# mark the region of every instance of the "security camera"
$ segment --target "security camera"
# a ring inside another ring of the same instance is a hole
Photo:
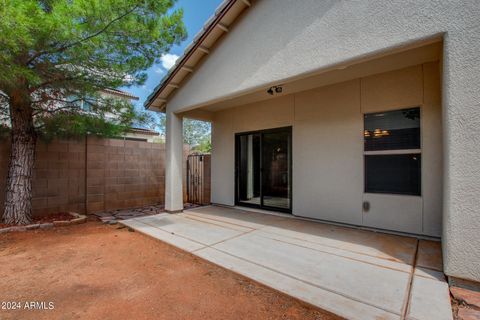
[[[282,93],[283,89],[281,86],[273,86],[271,87],[267,90],[267,92],[268,94],[273,95],[276,93]]]

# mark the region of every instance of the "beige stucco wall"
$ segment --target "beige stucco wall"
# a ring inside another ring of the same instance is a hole
[[[360,225],[362,221],[361,206],[362,206],[363,180],[362,170],[363,164],[363,121],[360,111],[360,80],[354,80],[296,94],[294,107],[295,113],[293,135],[293,198],[294,214],[309,217]]]
[[[214,116],[212,130],[212,203],[234,205],[234,133],[286,126],[293,126],[293,214],[301,216],[359,225],[375,226],[375,218],[371,218],[362,213],[363,189],[363,113],[368,112],[393,110],[407,107],[422,106],[422,198],[413,205],[419,205],[418,223],[414,227],[406,225],[416,233],[434,236],[441,236],[442,198],[442,171],[441,114],[439,64],[434,62],[335,84],[315,89],[216,112]],[[405,207],[405,197],[402,201],[392,203],[400,208]],[[401,216],[393,222],[401,225]],[[391,229],[398,229],[394,224]]]
[[[124,134],[125,139],[126,138],[132,138],[145,140],[146,142],[153,143],[160,143],[162,140],[159,134],[155,135],[138,133],[134,132],[128,132]]]
[[[443,188],[443,252],[446,273],[453,276],[480,281],[480,174],[480,112],[480,26],[478,22],[480,7],[477,0],[453,1],[424,0],[408,2],[397,0],[329,1],[308,0],[298,1],[252,1],[252,6],[236,23],[217,47],[212,49],[208,57],[167,103],[167,112],[181,112],[255,91],[342,65],[347,65],[360,59],[376,56],[400,47],[435,37],[443,37],[442,93],[444,141]]]

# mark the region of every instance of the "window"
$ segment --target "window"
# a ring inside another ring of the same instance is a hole
[[[365,129],[364,133],[365,151],[395,150],[414,149],[420,149],[420,108],[407,109],[380,113],[366,114],[364,118]]]
[[[421,195],[421,155],[420,132],[420,108],[414,108],[378,113],[364,114],[364,153],[365,175],[365,193],[374,193],[416,195]]]
[[[383,193],[396,194],[421,195],[420,191],[421,154],[396,154],[392,155],[365,155],[365,169],[366,173],[365,180],[365,192],[370,193]]]

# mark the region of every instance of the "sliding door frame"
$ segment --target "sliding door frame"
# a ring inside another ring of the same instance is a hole
[[[249,207],[279,212],[292,213],[292,198],[293,194],[292,185],[292,160],[293,158],[292,149],[293,140],[292,135],[292,126],[286,126],[288,127],[283,127],[260,130],[251,131],[235,133],[235,166],[234,170],[235,182],[235,205],[240,206]],[[288,149],[289,193],[288,197],[289,201],[289,209],[269,206],[264,205],[264,190],[263,181],[265,180],[264,176],[263,149],[263,142],[264,134],[271,133],[275,133],[278,132],[289,132]],[[240,181],[239,170],[241,158],[240,151],[240,137],[249,134],[260,134],[260,204],[255,204],[243,202],[239,200],[239,194],[240,190],[239,185]]]

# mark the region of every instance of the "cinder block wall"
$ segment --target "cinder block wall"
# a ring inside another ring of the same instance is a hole
[[[65,211],[73,211],[81,213],[91,213],[100,211],[127,208],[164,203],[165,165],[165,149],[164,144],[115,139],[102,139],[93,137],[87,139],[73,140],[56,140],[47,144],[42,142],[37,143],[36,159],[33,180],[33,216],[38,216]],[[0,141],[0,213],[3,213],[4,194],[10,151],[10,141]],[[185,159],[190,149],[185,145],[184,151]]]
[[[37,216],[64,211],[73,211],[85,214],[85,139],[80,140],[64,141],[54,141],[48,144],[37,142],[35,167],[33,177],[33,214]]]

